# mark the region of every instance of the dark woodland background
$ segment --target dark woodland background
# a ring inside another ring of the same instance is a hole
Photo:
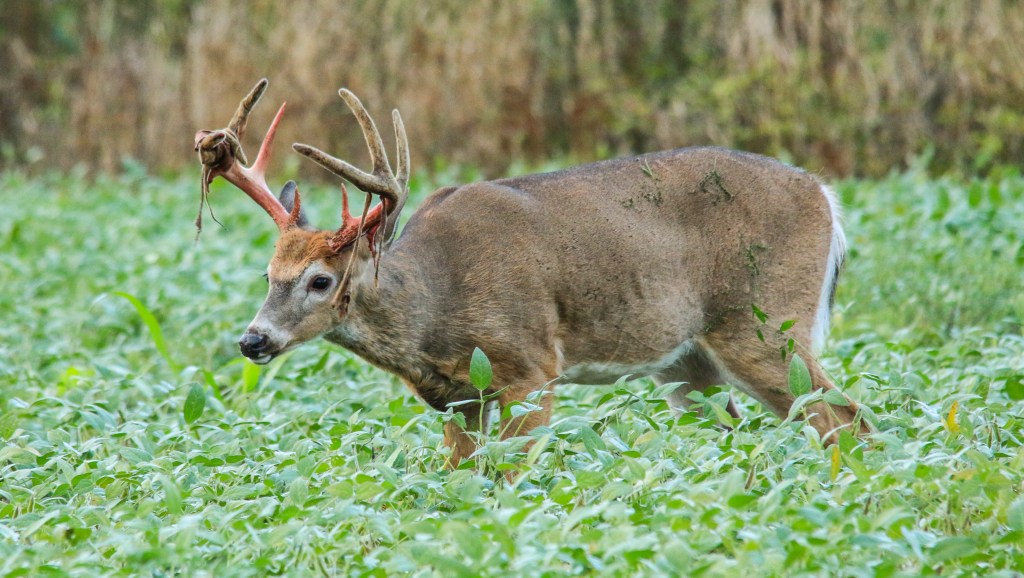
[[[580,0],[533,1],[311,0],[276,1],[116,0],[77,1],[3,0],[0,42],[0,165],[39,170],[83,166],[90,170],[118,170],[128,158],[153,170],[178,169],[194,164],[191,146],[195,129],[223,127],[240,97],[263,75],[272,85],[251,126],[262,132],[280,100],[290,102],[281,140],[314,142],[338,154],[364,155],[360,135],[335,91],[343,85],[355,91],[383,124],[390,108],[399,107],[406,121],[417,169],[458,162],[481,167],[486,176],[502,175],[513,162],[540,166],[550,159],[583,161],[636,152],[700,144],[718,144],[778,156],[827,176],[879,176],[918,160],[934,172],[979,172],[1020,163],[1024,124],[1024,2],[992,0]]]

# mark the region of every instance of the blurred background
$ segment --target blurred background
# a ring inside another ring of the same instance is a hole
[[[280,101],[289,103],[281,140],[302,140],[363,163],[365,155],[358,130],[335,91],[343,85],[355,91],[383,125],[392,107],[403,111],[418,170],[454,163],[476,166],[488,177],[503,175],[513,163],[537,167],[550,161],[579,162],[637,152],[713,143],[777,156],[827,176],[879,176],[917,161],[934,173],[977,173],[1021,162],[1024,121],[1024,2],[993,0],[575,0],[539,1],[387,0],[199,1],[195,0],[3,0],[0,31],[0,166],[39,170],[80,166],[91,171],[118,170],[128,159],[156,172],[195,166],[191,145],[196,129],[223,127],[238,101],[261,76],[272,82],[249,127],[261,134]],[[257,136],[250,134],[245,144],[253,151]],[[315,168],[303,166],[301,172],[320,176]]]

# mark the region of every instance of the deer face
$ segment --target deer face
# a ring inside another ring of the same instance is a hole
[[[202,199],[206,200],[212,180],[220,175],[247,194],[271,216],[281,233],[272,261],[268,267],[269,293],[259,312],[239,341],[241,352],[255,363],[264,364],[284,352],[328,332],[339,323],[347,308],[349,274],[376,253],[372,249],[375,232],[381,230],[379,249],[393,231],[408,193],[409,162],[408,143],[401,117],[396,109],[392,115],[398,147],[398,172],[393,172],[385,154],[379,132],[363,105],[349,90],[341,89],[338,93],[356,116],[368,145],[373,168],[373,173],[366,173],[309,145],[294,144],[293,149],[369,193],[361,217],[353,217],[349,212],[347,194],[342,184],[342,226],[334,231],[315,231],[308,228],[297,187],[292,181],[286,184],[279,197],[275,197],[267,185],[266,172],[275,133],[284,111],[283,104],[273,120],[254,163],[248,168],[240,142],[250,112],[267,88],[268,82],[263,78],[240,103],[227,129],[199,131],[195,137],[195,149],[203,166]],[[370,194],[379,196],[382,202],[370,210]],[[359,259],[352,259],[352,251],[360,252]]]
[[[274,257],[268,267],[269,290],[265,302],[238,342],[242,353],[256,364],[265,364],[277,356],[306,342],[319,337],[333,328],[341,321],[343,314],[336,305],[335,299],[351,250],[350,246],[337,253],[329,246],[331,232],[293,228],[284,232],[277,243]]]

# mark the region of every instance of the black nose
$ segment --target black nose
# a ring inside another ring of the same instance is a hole
[[[256,358],[263,355],[263,351],[268,344],[268,340],[267,336],[259,333],[248,332],[243,334],[239,341],[240,350],[243,355],[249,358]]]

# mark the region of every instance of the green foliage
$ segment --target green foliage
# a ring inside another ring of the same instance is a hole
[[[793,354],[789,366],[789,374],[788,379],[790,389],[794,396],[800,396],[810,392],[812,384],[810,374],[804,360],[797,354]]]
[[[880,181],[849,181],[836,186],[844,205],[854,208],[846,213],[845,224],[849,239],[849,259],[847,271],[841,279],[837,301],[839,308],[838,325],[851,331],[889,334],[902,329],[916,334],[915,343],[933,345],[966,328],[984,326],[999,332],[1020,333],[1024,309],[1024,292],[1020,291],[1024,258],[1024,229],[1020,225],[1024,210],[1021,205],[1020,178],[1015,170],[1006,177],[981,180],[928,179],[921,168]],[[846,308],[857,309],[857,317],[847,326]],[[865,205],[876,210],[857,210]]]
[[[191,424],[197,420],[201,415],[205,407],[206,401],[206,393],[202,386],[197,383],[192,385],[184,403],[183,414],[186,423]]]
[[[195,178],[161,179],[134,174],[88,182],[73,174],[29,181],[16,174],[0,175],[6,208],[0,220],[0,402],[0,575],[377,576],[410,575],[1011,576],[1024,572],[1024,435],[1024,347],[1020,285],[1024,237],[1024,179],[1014,175],[982,181],[925,180],[913,172],[877,182],[842,183],[851,251],[838,295],[833,337],[821,362],[851,396],[868,407],[879,431],[862,440],[843,434],[838,445],[823,449],[816,433],[799,421],[783,422],[733,391],[744,418],[736,421],[724,411],[729,392],[709,390],[694,400],[705,412],[675,414],[663,399],[670,389],[642,381],[608,387],[560,387],[551,426],[535,431],[533,447],[492,438],[477,456],[488,468],[446,471],[441,425],[449,416],[428,409],[395,380],[324,342],[310,344],[262,369],[238,360],[235,339],[255,312],[266,289],[261,275],[275,239],[274,226],[250,201],[215,184],[212,197],[224,228],[209,227],[194,245]],[[310,212],[336,216],[336,191],[313,189],[303,197]],[[414,194],[430,188],[420,177]]]
[[[486,390],[491,384],[493,377],[492,367],[490,361],[480,348],[474,348],[471,359],[469,373],[470,381],[475,387],[481,391]]]
[[[164,359],[172,370],[176,371],[180,370],[178,364],[174,362],[170,354],[165,341],[158,321],[149,309],[140,301],[135,297],[129,294],[122,292],[116,291],[111,294],[124,298],[129,301],[136,310],[139,316],[143,321],[148,329],[152,340],[156,349]]]

